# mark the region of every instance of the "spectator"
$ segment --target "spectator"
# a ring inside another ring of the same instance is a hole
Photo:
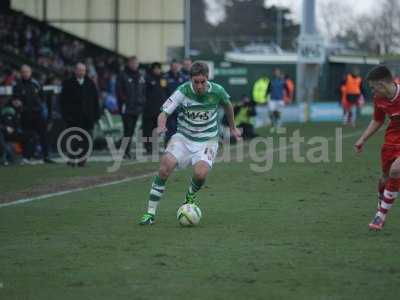
[[[101,105],[111,113],[113,114],[118,113],[118,105],[116,100],[114,96],[111,94],[104,91],[102,92],[101,93]]]
[[[13,155],[5,140],[5,136],[4,138],[3,133],[4,128],[0,122],[0,166],[4,166],[8,165],[8,160],[12,160]]]
[[[291,79],[289,75],[285,75],[284,78],[285,84],[284,97],[284,101],[285,105],[288,105],[292,103],[294,98],[295,85],[293,80]]]
[[[253,100],[256,105],[255,110],[256,108],[256,122],[255,127],[259,127],[263,126],[267,124],[268,106],[267,106],[269,99],[268,90],[270,87],[270,79],[266,75],[262,75],[261,77],[256,80],[253,86],[252,90],[252,94]]]
[[[190,79],[190,70],[192,65],[192,61],[191,59],[187,57],[188,58],[184,58],[182,62],[182,66],[181,70],[182,76],[183,76],[185,81],[189,81]]]
[[[51,107],[49,117],[49,144],[50,148],[53,152],[57,152],[57,141],[60,134],[65,129],[65,125],[61,113],[60,102],[60,98],[58,93],[53,92],[46,95],[48,99],[49,106]],[[46,82],[46,85],[50,85],[57,89],[61,86],[62,82],[58,77],[49,77]]]
[[[144,138],[151,138],[153,130],[157,127],[157,119],[160,112],[160,108],[166,99],[166,81],[163,77],[161,69],[161,64],[157,62],[153,62],[151,66],[146,78],[146,101],[144,106],[142,126],[143,128],[143,134]],[[144,146],[147,153],[148,154],[152,153],[152,144],[149,140],[144,142]]]
[[[172,95],[172,94],[180,85],[186,81],[185,76],[181,73],[180,68],[180,63],[175,60],[173,60],[170,65],[170,70],[166,73],[165,78],[167,82],[166,92],[167,92],[166,96],[167,98]],[[176,133],[177,129],[177,120],[178,112],[177,110],[168,117],[167,122],[167,127],[168,131],[166,132],[165,139],[165,145],[167,145],[171,137]]]
[[[124,158],[129,159],[131,158],[130,149],[131,151],[131,140],[134,133],[137,121],[141,113],[142,113],[145,100],[145,81],[144,77],[139,70],[139,62],[136,56],[128,58],[128,63],[124,70],[118,75],[116,86],[117,98],[120,113],[122,118],[123,126],[123,132],[124,138],[128,139],[128,143],[125,152]]]
[[[32,158],[33,154],[33,131],[23,131],[21,125],[21,121],[22,103],[19,99],[14,97],[8,104],[1,109],[0,117],[0,144],[1,144],[0,148],[3,148],[3,159],[0,159],[5,163],[9,162],[13,163],[15,160],[15,155],[10,143],[17,143],[21,144],[22,148],[23,162],[28,162]]]
[[[87,71],[89,78],[90,78],[95,82],[97,82],[97,72],[92,58],[90,57],[88,57],[85,62],[88,69],[88,73]]]
[[[284,100],[285,83],[282,76],[280,69],[276,68],[273,73],[273,77],[267,91],[270,95],[270,99],[268,102],[268,106],[271,122],[272,130],[275,130],[276,128],[281,126],[281,112],[284,106]]]
[[[4,107],[1,111],[0,117],[0,166],[7,166],[9,163],[14,161],[14,154],[10,146],[7,142],[5,137],[7,133],[11,131],[10,130],[5,121],[5,117],[2,115],[6,115],[3,113]]]
[[[256,115],[255,106],[250,100],[250,98],[246,95],[242,95],[240,102],[234,107],[235,121],[236,127],[242,129],[242,137],[245,139],[249,139],[253,138],[257,136],[254,131],[253,121],[252,118]]]
[[[362,86],[362,79],[359,75],[359,71],[358,68],[353,68],[351,72],[347,74],[344,80],[341,84],[342,99],[344,113],[343,120],[343,125],[350,125],[355,127],[357,114],[357,107],[360,106],[364,98],[363,95],[364,94]]]
[[[12,86],[16,83],[17,77],[16,78],[16,73],[15,71],[10,69],[6,69],[4,79],[2,85],[8,86]]]
[[[38,81],[32,78],[32,71],[29,65],[23,65],[21,68],[21,80],[18,81],[14,88],[13,95],[22,101],[22,114],[21,118],[23,131],[32,131],[38,135],[40,142],[43,162],[48,163],[54,163],[54,161],[49,158],[47,130],[46,109],[45,104],[43,99],[42,88]]]
[[[62,116],[67,128],[77,127],[82,129],[92,136],[94,125],[100,117],[99,98],[97,89],[94,83],[86,74],[86,66],[82,63],[77,63],[75,67],[75,72],[74,76],[64,81],[62,85],[62,91],[60,97],[60,106]],[[86,154],[89,149],[89,142],[86,137],[82,137],[82,141],[80,142],[75,139],[72,145],[73,151],[82,150],[82,154]],[[68,165],[82,167],[86,164],[86,160],[80,155],[74,155],[70,151],[67,155],[69,158]]]

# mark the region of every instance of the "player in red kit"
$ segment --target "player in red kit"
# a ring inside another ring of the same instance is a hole
[[[373,219],[369,225],[369,229],[377,231],[381,230],[385,222],[387,214],[395,200],[400,189],[400,86],[394,82],[393,76],[388,68],[382,65],[379,65],[371,70],[367,75],[366,80],[373,93],[374,107],[374,113],[373,118],[367,128],[355,144],[355,151],[361,153],[365,143],[384,123],[386,115],[390,120],[389,124],[386,130],[384,143],[381,150],[382,177],[380,179],[378,188],[379,192],[378,205],[377,211]]]

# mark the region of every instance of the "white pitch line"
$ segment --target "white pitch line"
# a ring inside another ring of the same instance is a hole
[[[14,205],[22,204],[30,202],[37,200],[47,199],[52,197],[64,195],[76,192],[84,191],[97,188],[110,186],[131,181],[146,178],[152,176],[153,176],[158,173],[156,172],[150,172],[152,173],[147,173],[142,175],[130,177],[125,178],[121,180],[113,181],[100,184],[98,184],[86,187],[72,189],[59,192],[51,193],[39,196],[28,198],[18,200],[11,202],[0,204],[0,208],[1,208]]]
[[[72,189],[59,192],[52,193],[46,194],[40,196],[25,198],[18,200],[6,203],[0,204],[0,208],[17,205],[27,203],[38,200],[47,199],[53,197],[60,196],[72,193],[84,191],[102,187],[105,187],[119,184],[149,177],[158,174],[154,171],[142,175],[129,177],[121,180],[113,181],[100,184],[96,184],[91,186],[79,188]],[[352,137],[360,134],[363,131],[358,131],[350,134],[346,134],[342,136],[343,139]],[[292,144],[285,147],[275,148],[273,152],[277,152],[285,149],[289,149],[294,148]],[[333,140],[335,137],[329,137],[328,140]],[[248,157],[246,154],[243,158]],[[232,147],[238,147],[236,145]]]

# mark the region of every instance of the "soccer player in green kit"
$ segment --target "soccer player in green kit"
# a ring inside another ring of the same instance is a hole
[[[189,165],[193,165],[193,176],[185,197],[185,203],[194,203],[197,193],[202,187],[215,159],[218,149],[218,110],[221,105],[227,117],[231,133],[236,139],[240,139],[241,134],[234,124],[234,111],[229,96],[221,85],[208,81],[209,71],[207,64],[203,62],[194,62],[190,71],[190,81],[183,84],[169,97],[163,105],[158,120],[157,132],[161,133],[165,132],[168,115],[179,109],[177,133],[173,135],[161,160],[158,174],[154,179],[151,187],[147,211],[143,216],[139,225],[154,225],[157,207],[164,191],[166,182],[175,168],[184,168]]]

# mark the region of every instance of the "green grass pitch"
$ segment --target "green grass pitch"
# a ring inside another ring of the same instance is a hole
[[[400,210],[394,205],[383,231],[378,233],[368,231],[368,225],[376,206],[376,185],[380,170],[379,151],[383,138],[382,132],[369,141],[362,156],[355,155],[352,146],[360,129],[344,129],[343,133],[350,136],[343,140],[343,163],[336,163],[332,139],[329,143],[329,163],[295,163],[289,157],[286,163],[275,163],[271,172],[256,173],[250,169],[248,157],[244,162],[217,163],[198,197],[203,216],[200,226],[193,228],[181,228],[176,219],[176,211],[181,204],[190,179],[191,170],[176,172],[169,181],[154,227],[142,227],[137,224],[146,207],[151,177],[107,187],[78,192],[19,205],[0,208],[0,299],[386,299],[400,299],[400,257],[398,253],[400,242]],[[105,164],[92,164],[81,172],[60,165],[5,168],[0,169],[0,189],[2,194],[10,194],[49,182],[56,185],[69,178],[105,173]],[[300,132],[308,138],[314,136],[334,136],[336,123],[301,125]],[[120,172],[141,171],[142,165],[125,166]],[[146,173],[156,169],[158,164],[145,164]],[[289,125],[289,132],[296,129],[297,125]],[[303,153],[310,148],[302,147]]]

